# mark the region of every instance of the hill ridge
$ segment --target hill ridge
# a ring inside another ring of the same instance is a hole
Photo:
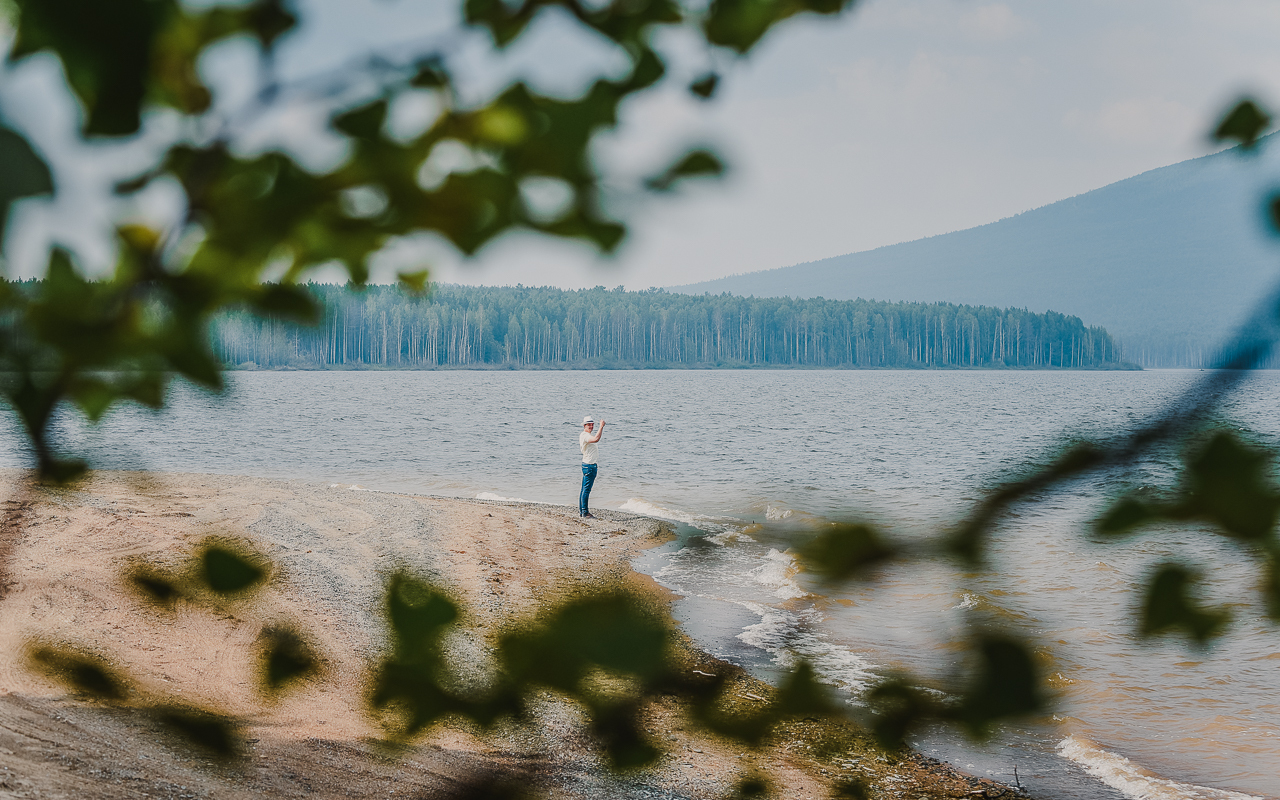
[[[1280,185],[1280,158],[1271,135],[1248,157],[1233,148],[1167,165],[978,226],[846,254],[666,289],[689,294],[728,292],[735,295],[811,297],[989,305],[1077,315],[1087,324],[1104,327],[1123,342],[1128,357],[1146,366],[1203,366],[1272,282],[1280,264],[1280,251],[1260,212],[1260,201],[1271,187]]]

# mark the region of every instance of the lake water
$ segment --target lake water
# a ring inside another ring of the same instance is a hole
[[[803,655],[856,704],[862,688],[889,669],[944,674],[956,660],[954,644],[968,619],[996,616],[1035,636],[1059,694],[1055,715],[1039,724],[1006,728],[986,747],[970,746],[944,730],[924,734],[914,744],[971,771],[1026,786],[1046,798],[1141,798],[1145,800],[1239,800],[1280,796],[1280,631],[1266,623],[1250,589],[1258,578],[1245,562],[1195,525],[1104,547],[1088,540],[1088,521],[1123,485],[1168,485],[1175,459],[1159,453],[1126,473],[1096,476],[1019,511],[1001,531],[990,572],[967,575],[939,567],[893,571],[875,585],[825,591],[799,569],[788,550],[803,527],[824,519],[872,519],[903,537],[923,536],[949,523],[993,481],[1047,455],[1068,436],[1127,431],[1201,372],[608,371],[602,372],[360,372],[235,373],[223,398],[177,386],[165,413],[123,408],[92,430],[70,415],[59,424],[63,437],[98,466],[312,479],[376,489],[575,504],[579,479],[577,436],[584,413],[607,419],[593,503],[681,521],[679,541],[644,554],[636,564],[681,595],[676,614],[706,649],[767,675]],[[1180,555],[1212,564],[1210,598],[1234,604],[1236,627],[1227,640],[1204,652],[1173,641],[1142,645],[1132,638],[1133,583],[1158,561]],[[1226,417],[1280,444],[1280,374],[1251,376],[1224,407]],[[25,465],[26,453],[10,420],[0,432],[5,466]]]

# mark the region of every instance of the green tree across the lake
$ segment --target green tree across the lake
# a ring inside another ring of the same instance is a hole
[[[1123,365],[1120,349],[1105,329],[1085,326],[1079,318],[1058,313],[939,303],[903,303],[673,294],[658,290],[632,292],[602,288],[569,292],[555,288],[435,286],[429,298],[420,298],[391,285],[358,289],[312,284],[309,290],[323,311],[320,326],[302,326],[288,319],[243,310],[226,313],[214,327],[214,351],[229,365],[316,367],[460,368],[493,366],[547,368],[653,367],[974,368],[1112,368]]]

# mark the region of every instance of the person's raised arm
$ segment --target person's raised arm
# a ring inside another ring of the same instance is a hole
[[[590,443],[595,443],[599,441],[602,435],[605,423],[604,419],[601,419],[596,430],[594,437],[587,440]]]

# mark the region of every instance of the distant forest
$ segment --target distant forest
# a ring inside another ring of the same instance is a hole
[[[1084,326],[1079,318],[1058,313],[936,303],[902,303],[672,294],[656,289],[635,292],[603,289],[568,291],[553,288],[433,286],[428,297],[415,297],[393,286],[370,286],[362,289],[312,284],[310,289],[324,309],[321,325],[309,327],[241,312],[228,313],[214,328],[214,349],[231,367],[358,368],[620,368],[711,367],[912,368],[1114,368],[1127,366],[1113,338],[1102,328]]]

